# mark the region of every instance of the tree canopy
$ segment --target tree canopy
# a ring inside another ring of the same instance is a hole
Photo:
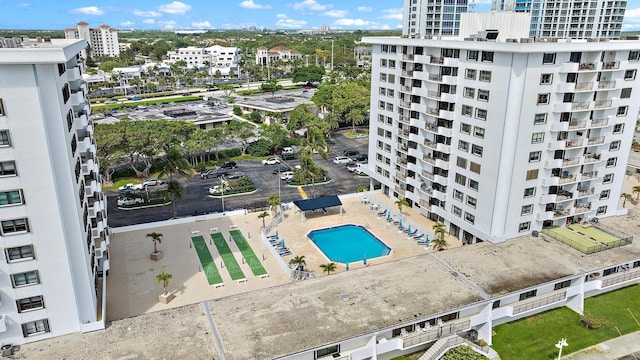
[[[292,80],[295,83],[306,82],[304,83],[320,82],[325,74],[325,69],[319,66],[311,65],[312,66],[300,67],[296,68],[291,72]]]

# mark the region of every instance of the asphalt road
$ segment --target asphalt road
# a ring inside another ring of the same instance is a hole
[[[255,193],[239,196],[225,197],[224,202],[225,212],[237,209],[264,207],[268,205],[267,200],[269,195],[280,193],[282,202],[289,202],[302,198],[297,188],[289,186],[271,172],[279,165],[263,165],[258,161],[238,161],[238,167],[230,172],[238,171],[242,172],[252,179],[257,188]],[[328,170],[331,182],[315,186],[315,196],[354,193],[359,185],[369,186],[369,178],[356,175],[346,170],[345,164],[335,164],[331,161],[336,155],[341,155],[345,149],[356,149],[363,153],[367,152],[368,138],[348,139],[339,132],[334,134],[328,160],[324,160],[319,156],[313,157],[318,165]],[[221,183],[218,179],[200,179],[199,174],[190,181],[184,181],[185,191],[184,200],[177,200],[177,209],[178,217],[190,216],[209,213],[222,212],[222,200],[218,198],[212,198],[208,196],[209,188]],[[172,217],[172,205],[157,207],[128,210],[121,210],[117,208],[117,193],[107,191],[108,217],[109,226],[115,227],[166,220]],[[312,186],[308,185],[304,189],[309,197],[313,197],[314,193]],[[282,162],[292,167],[299,164],[299,159]]]

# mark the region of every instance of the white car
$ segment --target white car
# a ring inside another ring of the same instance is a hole
[[[150,178],[143,181],[142,184],[143,187],[150,186],[155,186],[163,184],[163,181],[159,179],[155,178]]]
[[[270,158],[267,159],[263,160],[262,159],[262,164],[265,165],[273,165],[280,164],[280,160],[274,157]]]
[[[292,171],[288,171],[280,173],[280,179],[283,180],[287,180],[293,177],[294,172]]]
[[[118,198],[117,205],[120,206],[127,206],[139,204],[143,204],[144,202],[145,201],[141,198],[120,198],[119,200]]]
[[[346,164],[351,162],[351,159],[345,156],[338,156],[333,159],[333,163],[338,164]]]
[[[142,184],[135,184],[129,183],[119,188],[119,190],[142,190],[144,189],[144,185]]]
[[[363,172],[360,165],[362,165],[359,163],[353,163],[355,164],[351,164],[347,165],[348,172],[349,171],[359,175],[363,173]]]

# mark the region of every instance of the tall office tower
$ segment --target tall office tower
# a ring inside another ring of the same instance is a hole
[[[403,37],[415,38],[419,38],[442,35],[447,36],[458,35],[460,24],[460,14],[468,11],[468,0],[405,0],[404,5],[403,28]]]
[[[87,41],[90,47],[91,56],[95,57],[102,56],[111,56],[115,57],[119,56],[120,49],[117,29],[109,27],[108,25],[104,24],[97,28],[89,28],[89,24],[86,22],[79,22],[76,28],[65,28],[65,39],[82,39]],[[86,50],[83,50],[82,57],[86,59]]]
[[[615,40],[600,42],[583,40],[538,42],[528,38],[520,40],[487,32],[484,39],[431,40],[381,37],[364,38],[363,42],[373,44],[369,162],[367,170],[374,186],[380,186],[384,193],[394,198],[406,198],[410,205],[428,218],[445,223],[449,232],[466,243],[481,241],[501,242],[552,225],[559,225],[624,213],[618,205],[640,102],[632,100],[640,92],[637,76],[640,42]]]
[[[78,54],[87,46],[85,40],[56,40],[0,39],[2,46],[0,50],[0,249],[0,338],[3,344],[29,342],[69,333],[104,328],[102,296],[105,290],[102,275],[108,268],[107,251],[109,240],[106,224],[106,202],[102,193],[92,125],[89,119],[90,107],[86,98],[87,87],[81,76],[84,68]]]

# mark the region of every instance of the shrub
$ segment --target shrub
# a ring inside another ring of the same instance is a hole
[[[580,322],[582,326],[590,330],[598,329],[599,328],[606,324],[606,319],[601,317],[585,315],[581,317]]]
[[[220,159],[227,159],[233,157],[239,156],[243,153],[241,148],[234,148],[230,149],[220,150],[219,155]]]
[[[254,111],[250,113],[250,120],[255,123],[262,123],[262,118],[259,112],[254,110]]]
[[[235,105],[233,108],[233,114],[237,116],[241,116],[242,115],[242,111],[240,107],[241,106]]]
[[[253,156],[267,156],[273,153],[273,149],[271,143],[265,139],[259,139],[249,144],[247,148],[248,153]]]
[[[121,178],[135,177],[136,176],[136,172],[132,169],[128,167],[126,168],[120,169],[115,171],[112,176],[113,180]]]

